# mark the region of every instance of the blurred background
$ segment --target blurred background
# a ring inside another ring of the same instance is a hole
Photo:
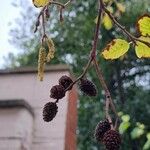
[[[149,59],[138,59],[133,48],[130,48],[127,54],[117,60],[111,61],[106,61],[98,54],[97,58],[102,68],[108,86],[110,90],[120,116],[122,122],[119,128],[119,130],[123,137],[121,150],[143,150],[141,149],[150,150],[150,123],[149,119],[150,115],[150,63]],[[87,62],[92,43],[95,23],[94,21],[97,15],[97,0],[83,0],[85,1],[78,0],[74,0],[64,12],[64,23],[59,23],[59,14],[56,7],[50,7],[50,19],[47,23],[47,32],[54,42],[56,49],[55,58],[48,65],[57,64],[68,64],[75,77],[79,76]],[[0,68],[3,69],[9,68],[13,69],[17,67],[37,67],[38,57],[38,52],[40,45],[40,38],[41,34],[39,31],[34,34],[34,27],[39,10],[40,9],[34,7],[31,0],[16,0],[15,2],[11,0],[3,1],[0,11]],[[104,118],[103,108],[104,100],[104,92],[101,88],[94,70],[91,66],[90,70],[86,76],[93,81],[98,86],[98,96],[95,98],[88,97],[79,92],[78,111],[78,121],[76,133],[77,137],[77,149],[82,150],[102,150],[104,149],[102,145],[96,142],[93,135],[95,127],[99,121]],[[142,15],[146,13],[150,13],[150,0],[104,0],[108,7],[108,9],[112,12],[122,25],[126,26],[127,30],[138,37],[138,34],[136,24],[137,19]],[[109,18],[106,17],[101,27],[101,33],[99,37],[98,51],[101,51],[106,45],[110,41],[115,38],[122,38],[127,39],[117,27],[113,25],[113,24]]]

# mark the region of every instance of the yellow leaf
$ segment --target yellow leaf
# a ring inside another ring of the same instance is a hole
[[[138,29],[141,34],[141,35],[146,36],[150,36],[150,16],[146,14],[140,18],[137,23]]]
[[[42,7],[46,5],[46,3],[47,5],[50,0],[32,0],[35,7]]]
[[[129,47],[129,43],[127,41],[120,39],[115,39],[109,43],[103,51],[102,54],[105,59],[116,59],[123,55],[128,51]]]
[[[135,46],[135,50],[137,57],[141,58],[142,57],[146,58],[150,58],[150,47],[147,45],[141,42],[137,41],[136,44],[138,45]],[[140,37],[140,39],[149,43],[150,43],[150,37]]]
[[[110,30],[113,26],[112,22],[110,18],[107,14],[104,14],[103,20],[103,24],[105,28],[105,29]]]
[[[116,4],[116,5],[119,11],[123,13],[125,12],[125,6],[123,4],[119,3]]]

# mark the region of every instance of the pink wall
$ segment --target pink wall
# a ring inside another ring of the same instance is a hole
[[[3,132],[0,132],[0,150],[65,150],[65,143],[66,127],[68,107],[68,92],[66,95],[58,104],[59,110],[57,115],[52,122],[48,123],[44,122],[42,118],[42,111],[43,105],[49,101],[50,89],[52,86],[58,84],[58,79],[63,75],[70,75],[69,70],[67,69],[58,69],[54,71],[50,71],[51,69],[50,67],[47,72],[45,72],[44,80],[45,81],[41,82],[37,80],[37,73],[32,72],[28,73],[28,71],[24,73],[9,73],[0,73],[0,100],[10,99],[23,99],[29,103],[33,108],[35,116],[33,117],[27,110],[23,109],[10,109],[8,110],[4,109],[0,109],[0,130],[3,130]],[[14,137],[11,140],[10,137]],[[10,145],[6,144],[10,142]],[[22,139],[24,139],[24,144]],[[23,142],[23,147],[21,146]],[[19,138],[18,136],[19,133]]]

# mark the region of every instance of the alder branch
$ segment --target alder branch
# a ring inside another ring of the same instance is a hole
[[[110,18],[114,23],[114,24],[120,28],[129,38],[135,45],[137,45],[136,42],[137,41],[141,42],[141,43],[145,44],[150,47],[150,43],[149,43],[138,38],[134,36],[129,32],[126,30],[125,26],[122,26],[115,18],[105,6],[103,8],[104,11]]]
[[[84,77],[88,70],[91,64],[92,60],[93,59],[90,59],[87,64],[85,68],[84,69],[84,70],[80,76],[64,91],[66,91],[72,87],[74,87],[72,86],[78,82],[78,81]]]
[[[91,57],[93,60],[96,56],[97,43],[98,41],[99,30],[101,22],[101,18],[103,10],[102,8],[101,1],[99,1],[99,5],[98,18],[96,24],[95,32],[94,36],[94,40],[91,52]]]
[[[117,119],[118,117],[118,116],[115,106],[111,97],[111,95],[106,83],[104,78],[103,75],[103,74],[100,67],[97,62],[95,58],[94,60],[94,64],[96,71],[98,77],[103,89],[104,89],[106,97],[106,99],[109,99],[112,110],[116,116]]]
[[[56,5],[61,7],[61,9],[65,9],[72,1],[73,0],[71,0],[67,1],[65,4],[58,2],[54,1],[50,1],[49,3],[42,8],[37,18],[36,24],[35,28],[34,33],[38,30],[38,26],[40,25],[40,18],[42,15],[43,17],[46,9],[46,7],[47,9],[49,5],[50,6],[52,4]],[[45,21],[45,18],[44,19]]]

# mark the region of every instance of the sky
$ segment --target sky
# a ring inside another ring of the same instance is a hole
[[[14,0],[7,0],[3,1],[3,2],[1,6],[0,13],[0,68],[4,68],[3,67],[4,62],[3,57],[8,55],[9,52],[11,52],[15,54],[17,54],[18,50],[11,44],[8,41],[8,40],[10,36],[9,37],[9,32],[10,28],[11,28],[9,24],[15,22],[15,17],[16,19],[19,15],[20,9],[13,6],[12,3]],[[27,2],[29,2],[32,6],[32,0],[27,0]],[[18,2],[21,0],[15,0],[16,1],[14,2]]]

